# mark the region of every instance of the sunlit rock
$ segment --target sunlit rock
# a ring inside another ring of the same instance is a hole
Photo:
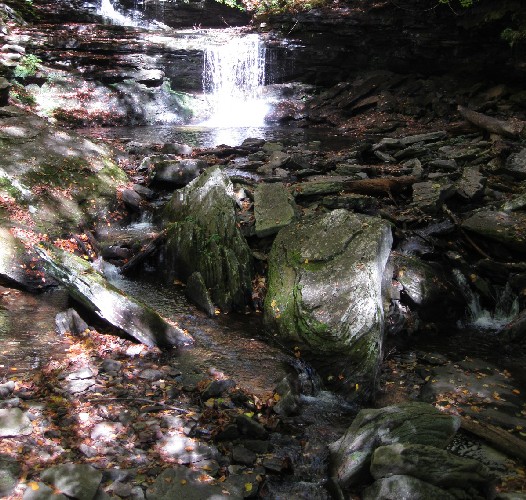
[[[192,338],[177,327],[170,325],[154,310],[127,295],[113,286],[86,261],[67,252],[55,248],[46,250],[38,249],[39,254],[43,261],[47,272],[64,285],[72,297],[103,320],[118,328],[145,345],[152,346],[180,346],[192,343]]]
[[[268,292],[265,302],[265,317],[267,324],[283,338],[303,345],[315,355],[335,355],[337,359],[344,360],[355,385],[365,394],[373,387],[381,356],[384,330],[384,317],[382,293],[383,274],[392,244],[390,225],[378,218],[355,214],[342,210],[336,210],[326,215],[305,219],[282,229],[276,238],[269,257]]]

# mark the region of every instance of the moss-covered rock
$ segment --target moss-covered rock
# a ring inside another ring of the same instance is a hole
[[[3,204],[4,225],[22,222],[36,231],[56,236],[105,217],[117,199],[117,188],[127,182],[126,174],[113,162],[111,150],[73,133],[53,126],[36,116],[19,112],[13,116],[3,119],[0,128],[0,196],[12,203],[10,208],[6,200]]]
[[[383,309],[382,288],[383,274],[392,244],[391,227],[381,219],[353,213],[340,209],[325,215],[304,219],[281,230],[275,240],[269,258],[268,291],[265,303],[265,320],[282,338],[303,344],[316,355],[334,355],[339,359],[344,359],[353,376],[353,385],[360,386],[365,393],[373,387],[382,351],[383,337]]]
[[[247,304],[251,289],[251,260],[249,248],[236,225],[232,183],[219,168],[211,168],[184,188],[176,192],[165,208],[163,216],[165,221],[170,224],[166,243],[161,262],[165,269],[165,275],[171,278],[176,277],[185,280],[193,273],[199,271],[209,289],[212,300],[224,311],[241,308]]]

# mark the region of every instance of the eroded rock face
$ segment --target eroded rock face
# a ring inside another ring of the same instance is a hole
[[[162,262],[167,276],[186,280],[193,273],[198,271],[209,289],[212,301],[224,311],[241,308],[247,304],[251,288],[251,260],[249,247],[236,225],[232,182],[218,167],[208,170],[183,189],[176,192],[164,210],[164,219],[170,226]]]
[[[265,317],[267,324],[276,330],[282,338],[305,345],[313,353],[321,355],[335,355],[349,363],[357,384],[364,382],[368,388],[373,385],[382,350],[383,336],[383,317],[382,284],[383,274],[392,243],[392,238],[389,224],[377,218],[356,214],[340,209],[320,217],[306,218],[281,230],[274,243],[269,259],[268,292],[265,303]]]

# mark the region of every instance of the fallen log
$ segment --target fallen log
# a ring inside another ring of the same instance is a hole
[[[179,328],[170,324],[154,310],[113,286],[86,261],[74,255],[53,247],[49,246],[45,249],[40,247],[34,247],[41,260],[46,271],[67,289],[70,296],[100,318],[145,345],[163,347],[188,345],[193,343],[193,338]]]
[[[461,420],[461,428],[466,431],[488,442],[491,446],[507,455],[521,460],[526,464],[526,442],[521,439],[514,436],[505,430],[501,428],[492,425],[462,417]]]
[[[387,177],[368,179],[364,179],[348,181],[344,183],[345,190],[354,193],[370,195],[389,195],[393,193],[398,192],[420,180],[415,176],[400,176],[398,177]]]
[[[479,128],[481,128],[491,133],[504,136],[515,138],[526,135],[526,122],[518,120],[502,120],[474,111],[459,105],[457,109],[461,116],[467,121]]]

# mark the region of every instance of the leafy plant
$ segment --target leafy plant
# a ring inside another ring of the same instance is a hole
[[[24,79],[29,76],[34,76],[38,70],[38,66],[42,63],[41,59],[31,53],[22,57],[18,65],[14,69],[14,78]]]

